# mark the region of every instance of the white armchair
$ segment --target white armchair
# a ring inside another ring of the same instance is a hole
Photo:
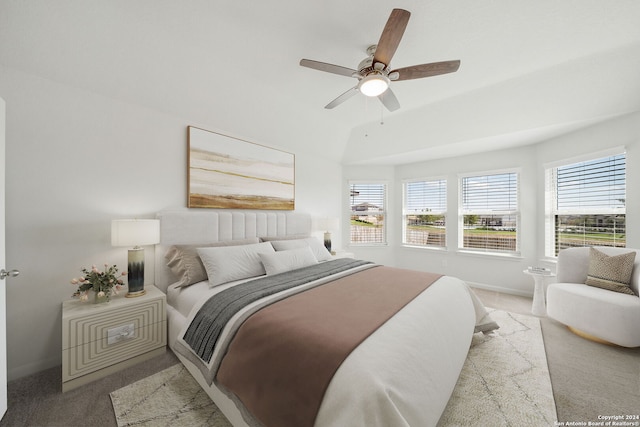
[[[557,283],[549,285],[547,292],[547,312],[548,316],[568,326],[576,333],[597,338],[615,344],[626,347],[640,347],[640,300],[638,296],[640,279],[640,250],[625,248],[595,247],[600,251],[611,256],[635,251],[636,255],[632,275],[631,288],[636,294],[631,295],[585,285],[589,263],[589,247],[563,249],[559,254],[557,268]]]

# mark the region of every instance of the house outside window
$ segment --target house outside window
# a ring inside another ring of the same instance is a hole
[[[385,183],[365,182],[360,183],[350,183],[350,244],[355,245],[371,245],[386,244],[386,208],[387,186]]]
[[[427,180],[406,181],[403,185],[403,244],[414,246],[437,247],[446,247],[446,231],[447,183],[446,179],[433,179]]]
[[[460,181],[460,229],[464,230],[459,235],[459,245],[461,249],[480,252],[508,254],[519,254],[519,244],[518,233],[520,217],[518,199],[518,172],[508,171],[497,173],[468,176],[461,176]]]
[[[608,153],[600,153],[587,160],[548,166],[545,171],[546,215],[546,229],[545,250],[547,256],[555,257],[560,250],[571,247],[594,246],[626,247],[626,155],[621,148]]]

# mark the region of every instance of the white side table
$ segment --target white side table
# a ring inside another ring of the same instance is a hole
[[[532,272],[528,270],[523,270],[523,274],[524,273],[533,277],[534,281],[534,293],[532,305],[532,314],[536,316],[546,316],[546,301],[545,278],[550,277],[555,277],[555,274],[541,274]]]

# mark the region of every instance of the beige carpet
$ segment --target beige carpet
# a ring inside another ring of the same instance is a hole
[[[557,419],[539,320],[535,317],[490,310],[494,319],[502,328],[489,335],[475,334],[470,352],[450,401],[438,425],[443,426],[552,426]],[[177,365],[111,393],[111,397],[119,426],[164,426],[169,425],[227,427],[229,423],[182,365]]]

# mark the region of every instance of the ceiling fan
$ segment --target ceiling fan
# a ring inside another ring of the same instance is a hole
[[[367,50],[368,57],[361,61],[357,70],[327,63],[306,59],[300,61],[301,66],[358,79],[358,84],[342,94],[324,107],[328,109],[332,109],[353,96],[359,92],[370,97],[377,97],[390,112],[399,109],[400,105],[395,95],[389,86],[391,81],[409,80],[440,75],[457,71],[460,65],[460,60],[455,60],[417,65],[391,70],[390,63],[404,33],[411,13],[402,9],[393,9],[387,21],[377,45],[370,46]]]

